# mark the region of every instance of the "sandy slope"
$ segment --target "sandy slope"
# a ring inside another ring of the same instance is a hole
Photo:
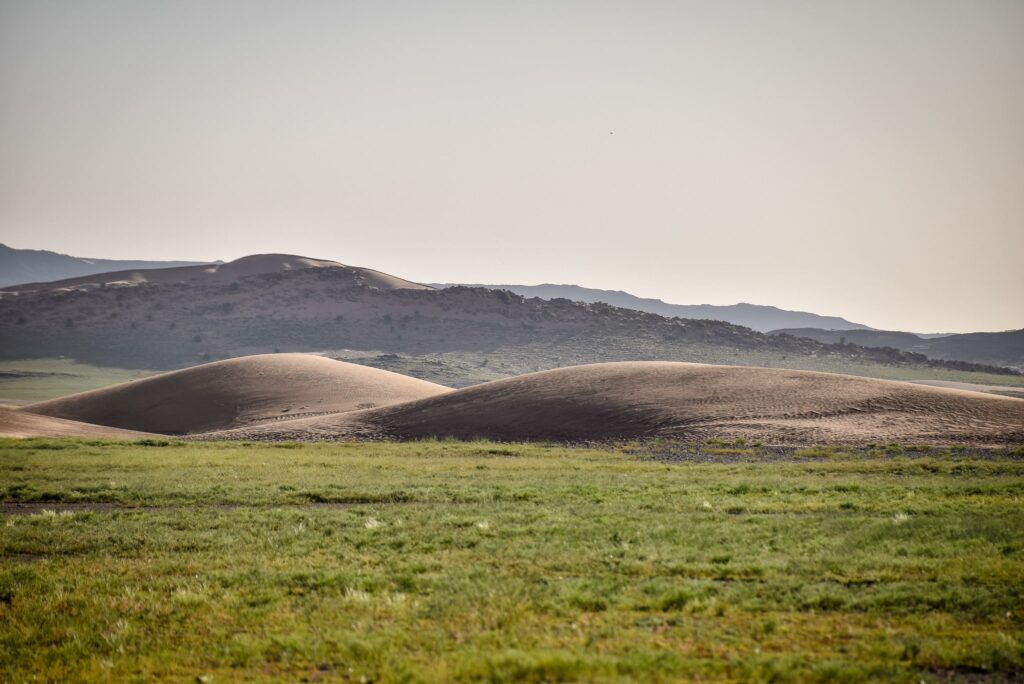
[[[31,283],[4,288],[0,291],[19,292],[76,288],[94,288],[104,284],[109,284],[125,286],[146,283],[172,283],[191,282],[215,284],[228,284],[243,277],[313,268],[332,268],[347,269],[356,273],[364,284],[379,289],[432,289],[425,286],[374,270],[348,266],[338,262],[284,254],[262,254],[248,256],[222,264],[209,264],[171,268],[130,270],[88,275],[45,283]]]
[[[28,413],[8,407],[0,407],[0,437],[69,437],[131,439],[149,436],[145,433],[114,428]]]
[[[266,354],[220,361],[162,374],[110,387],[28,405],[22,411],[110,426],[168,434],[183,434],[230,428],[295,415],[346,411],[419,399],[450,391],[443,386],[390,372],[307,354]]]
[[[937,387],[941,387],[986,393],[993,393],[1024,398],[1024,386],[985,384],[963,382],[943,380],[913,380],[914,384]]]
[[[778,444],[858,442],[889,440],[910,441],[993,443],[1024,442],[1024,400],[850,376],[801,371],[664,362],[624,362],[571,367],[500,380],[409,403],[340,415],[291,420],[218,434],[211,437],[254,439],[350,439],[364,437],[410,438],[447,435],[468,438],[584,440],[630,437],[744,436]]]

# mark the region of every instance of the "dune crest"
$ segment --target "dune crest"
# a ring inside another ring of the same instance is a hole
[[[257,439],[356,439],[368,437],[419,438],[431,436],[482,437],[505,440],[595,440],[616,438],[742,436],[776,444],[853,443],[884,440],[938,442],[1008,443],[1024,441],[1024,400],[898,382],[806,371],[666,362],[620,362],[570,367],[495,381],[412,402],[346,414],[285,421],[211,435],[220,438]]]
[[[166,434],[186,434],[226,429],[293,416],[343,412],[419,399],[451,391],[443,386],[390,372],[313,355],[284,353],[248,356],[205,364],[87,392],[28,405],[19,411],[108,426]]]

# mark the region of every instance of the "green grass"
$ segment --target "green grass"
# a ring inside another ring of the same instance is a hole
[[[1024,462],[1008,453],[976,456],[956,451],[823,450],[766,462],[755,445],[717,446],[755,452],[716,463],[669,463],[623,449],[591,450],[478,442],[276,445],[0,440],[0,594],[0,679],[11,681],[173,680],[182,681],[675,681],[696,679],[802,681],[933,681],[959,677],[1009,681],[1024,672]]]
[[[158,371],[145,371],[111,368],[79,363],[70,359],[29,359],[13,361],[0,361],[0,403],[4,400],[22,402],[39,401],[125,382],[152,374]]]

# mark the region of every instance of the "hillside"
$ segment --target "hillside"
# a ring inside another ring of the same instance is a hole
[[[999,365],[1024,370],[1024,329],[1001,332],[955,334],[927,337],[905,332],[870,330],[826,330],[815,328],[790,328],[772,331],[772,334],[785,334],[812,339],[828,344],[850,343],[868,347],[888,347],[900,350],[924,354],[930,358]]]
[[[23,408],[25,412],[106,426],[167,434],[183,434],[230,428],[294,416],[344,412],[419,399],[450,391],[439,385],[381,370],[306,354],[271,354],[244,357],[205,364],[92,391],[32,404]]]
[[[922,353],[938,359],[958,359],[969,360],[976,359],[983,363],[996,363],[1016,368],[1024,371],[1024,329],[999,332],[985,332],[958,334],[925,340]]]
[[[23,283],[52,281],[78,277],[93,274],[127,270],[166,268],[197,265],[205,262],[174,261],[120,260],[81,258],[44,250],[17,249],[0,243],[0,288]]]
[[[772,330],[769,334],[787,334],[799,337],[811,338],[829,344],[855,344],[868,347],[889,347],[902,350],[913,350],[917,351],[917,347],[926,341],[923,337],[913,333],[896,331],[872,330],[856,330],[826,329],[811,327],[795,327]]]
[[[72,437],[98,439],[129,439],[147,437],[146,433],[132,431],[35,414],[0,405],[0,437],[16,438],[37,437],[67,438]]]
[[[446,437],[508,441],[579,442],[665,438],[671,440],[724,440],[733,445],[760,442],[776,446],[827,444],[861,445],[877,441],[922,444],[968,443],[983,446],[1024,442],[1024,399],[831,373],[657,361],[635,361],[578,365],[505,378],[455,390],[394,373],[307,354],[269,354],[214,362],[14,409],[0,407],[0,436],[91,436],[130,437],[150,433],[190,436],[202,440],[338,441],[376,439],[401,440]]]
[[[332,269],[344,271],[352,276],[354,282],[369,287],[384,289],[431,289],[426,286],[401,279],[375,270],[348,266],[334,261],[282,254],[261,254],[244,257],[227,263],[193,265],[170,268],[125,270],[87,275],[49,282],[25,283],[4,288],[0,291],[21,294],[70,290],[79,291],[110,287],[129,287],[141,285],[194,283],[200,285],[229,285],[247,277],[314,269]]]
[[[577,441],[646,438],[739,438],[763,440],[771,444],[860,443],[874,440],[944,442],[1004,443],[1024,441],[1024,400],[842,375],[786,370],[660,362],[631,362],[576,366],[500,380],[417,401],[342,414],[288,420],[213,434],[209,438],[296,440],[450,437],[470,439]]]
[[[526,297],[537,297],[548,300],[562,298],[589,303],[606,303],[614,306],[652,313],[667,317],[723,321],[765,332],[786,327],[814,327],[836,329],[870,329],[861,324],[851,322],[839,317],[825,316],[812,313],[786,310],[771,306],[742,303],[731,305],[684,305],[667,303],[659,299],[639,297],[623,291],[604,290],[571,285],[544,284],[535,286],[474,284],[464,286],[507,290]],[[432,284],[436,287],[451,287],[453,284]]]
[[[461,287],[436,290],[375,271],[284,255],[261,255],[210,268],[134,272],[129,280],[118,274],[7,290],[0,299],[0,360],[65,356],[97,365],[146,369],[172,369],[203,362],[258,353],[363,350],[419,356],[444,353],[477,355],[477,368],[499,376],[516,374],[522,368],[501,368],[507,358],[526,358],[528,371],[584,363],[651,359],[756,365],[787,366],[821,359],[889,367],[981,369],[962,363],[931,362],[923,356],[854,346],[827,345],[807,338],[765,334],[726,322],[671,318],[610,305],[523,297],[506,291]],[[313,267],[296,267],[309,261]]]

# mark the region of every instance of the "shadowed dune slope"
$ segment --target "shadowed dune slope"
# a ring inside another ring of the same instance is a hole
[[[22,411],[109,426],[167,434],[185,434],[230,428],[285,417],[347,411],[419,399],[451,391],[443,386],[390,372],[307,354],[267,354],[230,359],[170,372],[110,387],[28,405]]]
[[[1004,443],[1024,441],[1024,401],[969,392],[817,372],[664,362],[624,362],[571,367],[505,379],[406,404],[340,415],[287,421],[214,435],[223,438],[262,439],[348,439],[368,437],[416,438],[429,436],[482,437],[509,440],[584,440],[664,436],[671,437],[745,436],[777,444],[794,444],[896,440],[944,442]]]
[[[0,407],[0,437],[22,438],[27,437],[69,437],[131,439],[150,436],[145,433],[85,423],[29,413],[9,407]]]

